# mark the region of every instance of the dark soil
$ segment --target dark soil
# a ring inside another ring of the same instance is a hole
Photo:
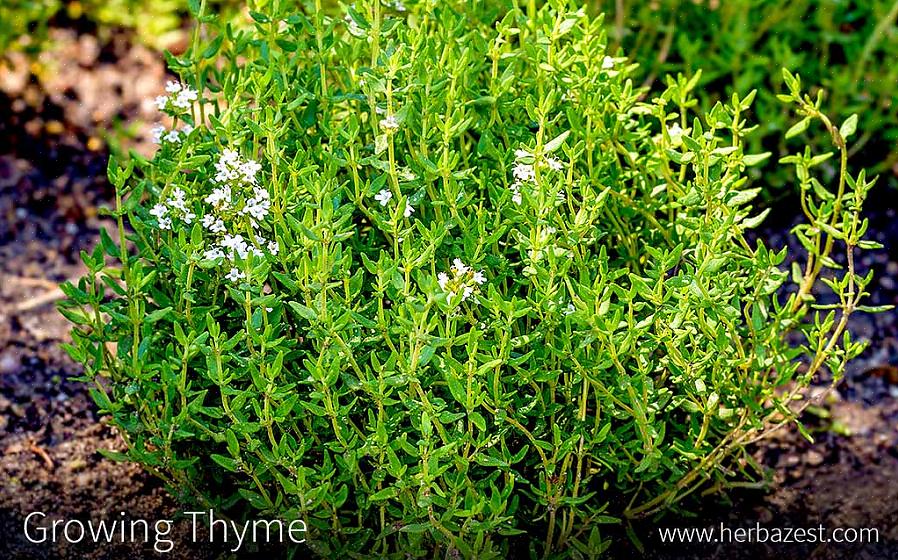
[[[126,36],[116,35],[108,45],[99,45],[94,37],[65,30],[59,32],[57,49],[35,66],[20,59],[13,69],[0,71],[0,340],[0,558],[150,558],[153,542],[89,548],[28,543],[21,530],[25,515],[37,510],[62,519],[111,519],[124,511],[129,519],[175,519],[182,510],[155,480],[135,465],[116,463],[101,456],[96,449],[119,449],[121,441],[98,416],[83,384],[74,380],[81,372],[58,346],[68,340],[68,325],[53,309],[57,283],[83,274],[78,252],[92,248],[104,223],[97,210],[109,202],[111,191],[104,177],[108,150],[102,130],[137,122],[130,146],[145,154],[152,150],[144,140],[154,117],[151,99],[162,90],[166,76],[160,57],[129,43]],[[871,342],[863,357],[855,361],[825,407],[828,413],[804,419],[816,440],[810,444],[793,428],[782,429],[756,449],[755,456],[769,471],[771,484],[767,490],[729,492],[730,504],[712,496],[695,518],[663,518],[634,528],[646,551],[622,550],[615,553],[652,558],[776,559],[783,558],[860,559],[898,558],[898,314],[894,313],[857,317],[851,324],[852,333]],[[871,527],[879,530],[878,544],[844,546],[751,544],[662,546],[654,527],[715,527],[721,524],[734,530],[740,527]],[[880,191],[877,203],[870,205],[871,230],[888,248],[865,255],[860,266],[876,271],[872,304],[898,304],[898,248],[890,240],[898,239],[895,193]],[[186,522],[181,522],[172,538],[178,545],[166,558],[217,558],[223,551],[191,540]],[[762,233],[772,248],[790,243],[788,209]]]

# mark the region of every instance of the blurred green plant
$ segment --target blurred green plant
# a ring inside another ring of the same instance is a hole
[[[698,91],[701,111],[707,111],[719,100],[727,99],[732,93],[759,90],[752,114],[760,129],[746,141],[753,151],[772,151],[775,156],[768,165],[752,170],[759,185],[769,189],[768,195],[774,196],[790,183],[789,175],[776,169],[775,160],[789,151],[782,134],[791,126],[788,114],[775,97],[783,86],[773,69],[782,67],[802,73],[806,80],[830,92],[826,104],[831,114],[841,121],[857,113],[862,134],[852,141],[848,151],[860,165],[865,166],[894,184],[898,181],[898,60],[898,0],[798,0],[787,2],[770,0],[597,0],[598,10],[607,13],[612,45],[622,45],[630,57],[641,64],[646,83],[655,84],[658,91],[666,87],[663,77],[681,72],[689,77],[701,74]],[[814,149],[822,149],[825,145],[816,143]]]
[[[53,0],[4,0],[0,5],[0,65],[4,62],[5,56],[9,51],[16,50],[32,53],[39,52],[43,46],[46,35],[47,25],[50,19],[59,10],[59,3]]]
[[[766,215],[753,205],[761,190],[747,186],[746,170],[770,157],[745,146],[754,91],[697,114],[698,78],[676,77],[660,95],[648,98],[633,80],[634,65],[608,52],[603,21],[562,0],[520,8],[489,2],[392,2],[359,0],[339,17],[277,1],[251,14],[252,28],[238,30],[193,5],[200,25],[186,54],[168,58],[179,77],[155,103],[170,119],[157,133],[161,146],[152,161],[110,162],[109,179],[116,188],[115,231],[103,233],[95,252],[81,254],[89,273],[75,284],[65,284],[61,312],[75,325],[67,352],[80,363],[101,412],[119,429],[128,447],[114,458],[141,462],[181,496],[238,517],[261,514],[307,521],[311,549],[322,557],[577,558],[601,554],[610,544],[603,526],[657,514],[707,486],[723,486],[751,475],[747,445],[793,419],[811,402],[803,392],[821,370],[840,380],[846,362],[864,348],[845,330],[849,316],[861,310],[870,278],[854,268],[857,254],[878,244],[866,240],[862,204],[874,181],[849,171],[847,141],[857,134],[856,115],[836,125],[788,71],[781,100],[801,118],[785,136],[831,139],[834,152],[817,153],[806,147],[782,160],[796,171],[803,224],[794,229],[808,257],[777,251],[747,237]],[[835,178],[819,172],[835,160]]]

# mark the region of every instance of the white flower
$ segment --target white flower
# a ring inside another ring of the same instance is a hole
[[[186,199],[185,201],[186,194],[182,189],[178,187],[173,190],[168,201],[168,204],[177,209],[183,212],[186,212]]]
[[[275,255],[279,254],[279,245],[276,240],[272,240],[267,243],[267,248],[270,254]]]
[[[159,111],[164,111],[168,104],[169,100],[168,96],[160,95],[155,98],[154,102],[156,106]]]
[[[560,171],[564,169],[564,165],[558,158],[552,157],[547,157],[545,161],[547,166],[554,171]]]
[[[245,274],[236,267],[230,269],[230,272],[226,276],[227,279],[235,283],[244,278],[245,278]]]
[[[602,69],[607,70],[614,68],[615,62],[613,58],[609,56],[605,56],[602,63]]]
[[[380,126],[384,129],[388,131],[392,131],[398,129],[399,125],[398,121],[394,115],[389,115],[380,121]]]
[[[226,208],[230,205],[231,195],[231,188],[225,185],[214,189],[204,200],[206,203],[210,204],[217,209]]]
[[[526,164],[518,162],[515,165],[513,169],[513,175],[517,181],[521,181],[522,182],[535,180],[535,171],[533,165]]]
[[[226,234],[221,242],[222,249],[230,250],[232,255],[236,254],[239,258],[244,259],[248,256],[250,248],[243,238],[241,234],[234,235]]]
[[[177,94],[171,102],[173,106],[182,109],[189,109],[192,103],[198,99],[198,96],[197,92],[188,86],[184,86]]]
[[[221,233],[225,232],[225,225],[222,219],[218,217],[211,214],[208,214],[203,217],[202,222],[203,227],[212,233]]]
[[[181,91],[182,87],[180,83],[176,81],[171,80],[166,83],[165,90],[169,93],[174,94],[172,93],[177,93]]]
[[[450,269],[452,276],[442,272],[437,275],[438,283],[441,289],[446,292],[450,300],[461,293],[461,301],[465,301],[471,297],[478,289],[478,287],[486,282],[486,277],[482,271],[476,271],[467,265],[459,258],[455,258]]]
[[[214,247],[209,249],[204,252],[204,259],[209,260],[213,260],[221,258],[225,258],[225,254],[219,247]]]
[[[568,303],[566,308],[563,313],[566,316],[574,313],[576,310],[573,304],[572,303]]]
[[[671,140],[672,145],[677,145],[681,142],[684,131],[679,123],[675,123],[668,129],[668,133]]]
[[[404,12],[406,11],[406,7],[402,1],[400,0],[396,0],[393,5],[395,10],[399,12]]]
[[[248,160],[239,165],[239,171],[245,183],[250,184],[256,184],[256,175],[261,169],[261,165],[254,160]]]
[[[168,207],[161,203],[158,203],[153,206],[149,212],[150,214],[160,220],[164,218],[168,213],[169,210]]]
[[[151,128],[150,132],[153,143],[159,144],[162,142],[163,136],[166,132],[165,126],[161,125],[156,125]]]
[[[405,218],[408,218],[413,214],[414,210],[413,206],[407,201],[403,213]]]
[[[170,143],[179,143],[181,139],[179,133],[175,130],[171,130],[164,136],[164,140]]]
[[[168,217],[162,217],[162,218],[157,219],[159,228],[163,230],[169,230],[171,229],[171,225],[172,223],[170,218]]]
[[[512,201],[517,205],[522,205],[522,199],[521,188],[520,183],[515,182],[509,188],[512,194]]]
[[[213,181],[219,183],[238,182],[243,184],[254,185],[256,181],[256,175],[262,166],[253,160],[243,161],[237,151],[232,149],[225,149],[215,164],[216,174],[213,178]]]
[[[268,215],[271,205],[270,196],[266,189],[257,186],[254,190],[255,196],[247,200],[241,213],[251,216],[254,227],[257,220],[262,220]]]
[[[458,258],[453,259],[453,264],[452,268],[456,275],[462,275],[471,270]]]
[[[181,132],[185,138],[186,137],[194,130],[193,126],[189,124],[185,124],[181,129]]]
[[[516,149],[514,153],[516,158],[519,159],[527,158],[532,156],[532,154],[526,150],[522,149]]]
[[[182,220],[187,224],[191,224],[193,220],[196,216],[193,212],[187,211],[185,211],[182,216]]]
[[[376,201],[380,203],[381,206],[386,206],[393,196],[391,191],[387,189],[383,189],[377,193],[374,197]]]

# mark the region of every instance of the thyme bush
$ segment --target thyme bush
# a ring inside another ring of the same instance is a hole
[[[110,456],[142,463],[182,496],[236,516],[262,513],[307,521],[311,548],[322,557],[525,556],[580,557],[600,554],[611,543],[602,528],[671,508],[697,489],[751,476],[745,445],[800,414],[802,390],[825,368],[838,380],[846,362],[863,348],[846,333],[847,317],[860,309],[870,277],[856,274],[853,256],[869,246],[860,209],[873,181],[848,173],[846,139],[855,133],[856,117],[836,125],[788,72],[784,99],[801,118],[788,135],[829,135],[835,152],[817,155],[805,149],[783,161],[796,169],[807,223],[794,231],[809,252],[802,262],[745,237],[765,217],[751,206],[760,189],[746,187],[746,171],[770,155],[745,152],[746,118],[755,92],[694,116],[696,79],[676,78],[660,96],[645,102],[631,78],[633,64],[608,52],[603,22],[559,0],[524,10],[487,3],[426,2],[407,7],[365,0],[345,9],[345,19],[274,4],[253,14],[255,28],[236,32],[194,6],[203,28],[184,57],[169,57],[180,78],[156,104],[168,115],[154,159],[110,166],[118,228],[83,258],[89,274],[70,286],[60,311],[75,324],[69,349],[101,410],[121,432],[128,450]],[[842,171],[834,181],[816,179],[816,170],[833,154]],[[822,286],[834,294],[825,305],[817,301]]]

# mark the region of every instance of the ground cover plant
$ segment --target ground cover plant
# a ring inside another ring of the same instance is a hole
[[[831,115],[843,121],[856,112],[861,133],[851,139],[849,149],[854,158],[894,185],[898,176],[893,168],[898,162],[898,100],[893,85],[898,77],[894,61],[898,55],[898,3],[894,0],[851,1],[805,0],[787,3],[750,0],[664,0],[651,2],[625,1],[598,1],[598,9],[606,11],[613,45],[623,45],[628,55],[641,64],[641,73],[647,82],[664,87],[663,76],[680,72],[691,77],[701,71],[697,96],[705,111],[734,92],[758,91],[752,117],[760,129],[746,140],[753,151],[771,150],[776,156],[789,153],[783,135],[790,125],[788,113],[775,96],[785,88],[773,68],[783,67],[800,72],[807,82],[830,92],[826,104]],[[754,173],[770,198],[791,194],[791,176],[775,166],[778,156]],[[812,144],[816,150],[827,150],[825,137]]]
[[[783,271],[786,253],[746,238],[765,216],[752,205],[761,190],[747,185],[747,170],[770,157],[745,148],[753,91],[697,114],[696,79],[673,78],[661,96],[644,98],[628,59],[608,50],[603,21],[564,1],[528,6],[434,2],[385,5],[378,1],[345,6],[345,18],[330,18],[318,7],[275,2],[252,14],[254,28],[239,31],[208,16],[200,2],[190,6],[201,23],[185,56],[168,58],[179,77],[156,102],[163,115],[155,158],[110,164],[109,179],[116,187],[116,231],[104,233],[95,252],[81,255],[90,273],[66,287],[61,312],[75,324],[68,352],[81,363],[96,403],[122,433],[128,451],[110,456],[142,463],[185,499],[230,514],[301,518],[309,524],[309,546],[321,556],[580,557],[601,554],[610,543],[604,528],[663,512],[704,488],[722,487],[753,475],[745,446],[799,414],[803,389],[823,370],[838,380],[846,362],[863,348],[845,332],[849,315],[862,310],[869,277],[855,273],[854,259],[869,243],[860,210],[873,180],[847,171],[848,139],[857,134],[857,116],[835,123],[822,112],[822,96],[807,96],[798,77],[786,72],[781,100],[796,116],[787,135],[799,150],[779,163],[794,169],[805,223],[794,230],[809,254],[803,263]],[[800,146],[806,136],[830,138],[831,151],[819,154]]]

